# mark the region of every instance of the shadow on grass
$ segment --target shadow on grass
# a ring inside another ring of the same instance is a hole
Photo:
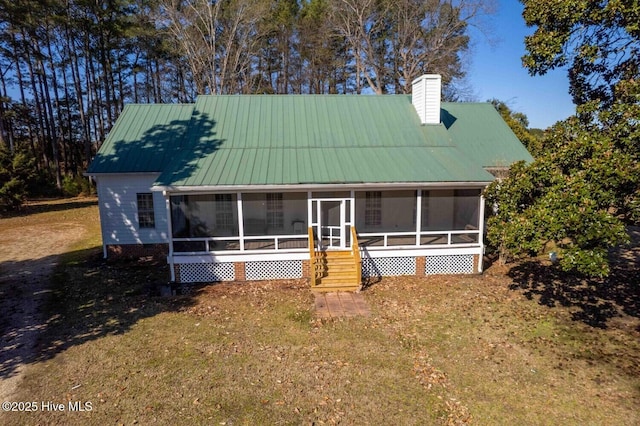
[[[365,290],[372,287],[378,283],[382,280],[382,273],[379,269],[376,264],[371,257],[370,253],[365,246],[365,250],[361,250],[361,261],[366,264],[366,267],[363,267],[363,273],[367,268],[367,273],[363,276],[361,276],[361,290]]]
[[[573,318],[594,327],[606,328],[608,320],[624,314],[636,318],[640,318],[640,253],[640,227],[629,226],[628,230],[630,241],[628,245],[615,248],[610,252],[611,272],[607,278],[590,278],[560,271],[555,265],[545,265],[538,262],[526,262],[512,268],[508,274],[514,281],[510,289],[524,291],[524,295],[531,299],[538,295],[540,304],[552,307],[557,304],[567,307],[576,307],[580,309],[573,313]]]
[[[94,206],[98,204],[97,198],[87,197],[86,200],[79,201],[77,198],[73,199],[63,199],[65,198],[49,200],[31,200],[15,211],[2,212],[0,218],[9,218],[30,215],[40,213],[57,212],[77,209]]]
[[[0,283],[0,294],[3,299],[4,314],[0,324],[3,337],[0,355],[0,378],[9,378],[16,374],[20,365],[48,360],[68,348],[110,335],[119,335],[125,333],[141,319],[152,317],[161,313],[179,311],[193,304],[198,291],[192,291],[189,295],[173,297],[159,297],[159,286],[167,283],[169,275],[166,259],[142,258],[138,260],[110,262],[103,259],[100,247],[63,254],[62,258],[54,256],[36,260],[45,270],[47,265],[60,260],[60,265],[56,266],[49,286],[42,281],[33,284],[34,280],[47,280],[46,276],[21,275],[20,271],[29,269],[17,262],[0,265],[5,270],[9,267],[17,273],[5,276]],[[43,310],[36,314],[37,308],[27,306],[23,303],[34,303]]]
[[[539,303],[546,306],[552,307],[559,305],[566,307],[576,307],[580,309],[573,313],[573,318],[594,327],[605,328],[608,320],[619,315],[619,309],[629,315],[638,317],[639,297],[638,293],[640,289],[636,283],[625,281],[612,277],[608,279],[590,279],[565,273],[552,266],[546,266],[536,262],[526,262],[512,268],[508,274],[515,282],[511,286],[511,290],[523,290],[524,295],[530,300],[539,295]]]

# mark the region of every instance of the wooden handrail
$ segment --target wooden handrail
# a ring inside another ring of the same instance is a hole
[[[310,281],[311,287],[315,287],[317,284],[317,280],[316,265],[317,261],[315,251],[315,246],[313,232],[313,228],[309,226],[308,230],[309,248],[310,255],[309,268]]]
[[[357,237],[357,233],[355,227],[351,226],[352,248],[352,252],[354,259],[357,272],[357,276],[358,284],[361,284],[362,270],[361,259],[358,240]]]

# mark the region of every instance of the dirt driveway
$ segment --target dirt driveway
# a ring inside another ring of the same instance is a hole
[[[87,233],[87,226],[73,222],[71,218],[62,213],[74,205],[73,201],[63,200],[30,205],[37,210],[52,210],[44,215],[15,217],[0,220],[0,330],[2,334],[0,341],[0,400],[4,401],[11,400],[23,373],[25,365],[34,359],[33,349],[39,335],[46,326],[46,319],[42,315],[41,306],[49,293],[49,279],[60,254],[64,253],[73,243],[79,241]],[[86,201],[79,201],[78,205],[86,204]]]

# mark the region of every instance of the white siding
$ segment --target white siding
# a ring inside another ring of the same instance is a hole
[[[431,74],[429,75],[424,75],[416,79],[412,83],[412,102],[422,124],[440,124],[441,94],[441,75]]]
[[[162,193],[158,192],[153,193],[155,223],[155,228],[140,228],[138,221],[136,193],[147,193],[152,192],[150,188],[158,174],[123,174],[111,176],[97,176],[97,185],[103,244],[110,245],[168,243],[168,229],[166,205]]]
[[[417,81],[417,80],[413,82],[412,93],[412,103],[419,117],[422,124],[426,124],[426,84],[424,84],[423,80]]]

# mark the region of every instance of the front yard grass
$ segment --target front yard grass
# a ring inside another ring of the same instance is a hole
[[[50,325],[39,346],[40,358],[28,367],[16,401],[91,402],[91,411],[68,412],[3,413],[0,420],[4,424],[251,424],[391,424],[408,425],[443,424],[640,425],[640,323],[637,316],[627,315],[600,329],[576,320],[571,307],[548,307],[510,287],[511,281],[503,272],[489,272],[482,276],[384,278],[363,292],[373,314],[369,317],[324,321],[313,318],[313,296],[304,281],[230,283],[194,287],[181,296],[163,297],[155,296],[155,284],[167,281],[167,269],[164,261],[103,262],[100,250],[80,244],[55,271],[53,296],[48,308]]]

